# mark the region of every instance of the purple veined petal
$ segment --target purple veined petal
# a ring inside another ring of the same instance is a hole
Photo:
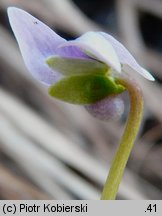
[[[96,32],[87,32],[80,37],[75,40],[66,42],[62,44],[57,48],[64,49],[65,49],[66,46],[74,50],[76,46],[77,47],[84,53],[85,57],[88,56],[95,59],[105,63],[109,66],[116,70],[116,71],[120,73],[121,71],[121,66],[117,55],[114,49],[110,43],[100,34]]]
[[[28,69],[33,75],[36,78],[46,84],[49,85],[54,83],[63,76],[57,72],[56,72],[49,68],[47,64],[45,63],[46,59],[50,56],[55,55],[55,51],[58,45],[59,45],[67,40],[62,38],[53,31],[47,26],[43,23],[28,13],[20,9],[13,7],[8,8],[8,13],[10,24],[17,40],[25,63]]]
[[[146,70],[139,65],[135,59],[125,47],[118,41],[113,37],[110,35],[106,33],[102,32],[99,33],[103,36],[104,36],[105,39],[111,43],[117,54],[120,62],[124,65],[124,64],[127,65],[147,79],[153,81],[155,80],[153,76]]]
[[[71,58],[88,59],[92,59],[90,57],[83,52],[80,48],[81,47],[73,46],[74,45],[66,46],[66,45],[64,46],[65,43],[62,44],[58,47],[56,51],[57,55],[62,56],[60,57]]]

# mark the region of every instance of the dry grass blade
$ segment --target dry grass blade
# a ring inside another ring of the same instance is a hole
[[[82,198],[89,199],[97,198],[97,192],[96,194],[93,188],[92,190],[90,185],[82,180],[73,173],[70,172],[70,169],[68,172],[68,168],[64,168],[63,164],[46,152],[40,148],[30,140],[25,139],[19,132],[14,129],[6,119],[1,116],[0,119],[0,126],[1,130],[0,135],[1,139],[5,144],[1,146],[6,152],[10,153],[10,157],[14,158],[21,166],[27,165],[29,169],[35,167],[35,172],[36,170],[39,174],[39,170],[42,170],[44,174],[43,179],[45,184],[46,180],[46,176],[53,177],[58,183],[62,185],[70,191],[71,190],[77,196]],[[59,194],[60,192],[55,189],[53,196],[57,199],[63,197],[70,199],[66,196],[62,196],[65,194]],[[51,186],[51,191],[54,190],[53,184]]]
[[[50,196],[46,195],[37,188],[23,178],[17,176],[6,167],[1,164],[0,167],[0,174],[1,172],[0,179],[0,183],[1,199],[19,199],[17,200],[24,199],[49,199],[49,197]],[[11,183],[12,181],[12,185]]]

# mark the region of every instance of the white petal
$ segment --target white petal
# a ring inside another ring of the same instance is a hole
[[[135,59],[125,47],[118,41],[113,37],[110,35],[106,33],[102,32],[99,33],[103,36],[104,36],[104,37],[107,41],[111,43],[111,44],[115,50],[118,56],[119,60],[122,64],[125,64],[129,66],[140,74],[147,79],[153,81],[155,80],[153,76],[147,71],[139,65]]]
[[[119,60],[115,51],[110,42],[107,41],[101,34],[94,32],[87,32],[80,37],[75,40],[66,42],[60,45],[60,49],[61,48],[69,46],[78,47],[85,53],[89,56],[105,63],[109,66],[116,70],[116,71],[120,73],[121,71],[121,66]]]
[[[142,71],[142,75],[147,79],[151,81],[155,81],[155,78],[145,69],[141,67]]]

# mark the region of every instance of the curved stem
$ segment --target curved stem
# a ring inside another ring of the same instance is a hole
[[[142,93],[139,87],[135,82],[134,80],[126,79],[119,79],[118,78],[117,83],[122,84],[128,90],[130,99],[130,111],[128,121],[127,119],[127,124],[118,149],[114,158],[105,184],[104,187],[101,198],[103,200],[113,200],[117,197],[116,196],[125,168],[127,162],[137,135],[140,125],[142,117],[143,109],[143,98]]]

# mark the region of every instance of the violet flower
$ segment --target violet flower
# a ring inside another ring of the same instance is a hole
[[[130,79],[130,70],[138,73],[147,79],[153,81],[154,79],[150,73],[138,64],[134,58],[122,44],[110,35],[102,32],[88,32],[84,34],[76,39],[71,41],[67,41],[58,35],[42,22],[21,9],[10,7],[8,11],[9,20],[13,31],[17,40],[25,63],[28,69],[33,75],[37,79],[49,87],[49,94],[54,97],[67,102],[77,104],[84,105],[87,110],[95,117],[105,120],[119,116],[123,112],[124,106],[119,94],[127,90],[130,97],[130,112],[126,127],[120,143],[119,148],[115,156],[106,182],[103,191],[101,199],[115,199],[120,182],[128,159],[141,123],[143,108],[143,99],[141,91],[137,83]]]
[[[48,86],[52,86],[59,81],[70,75],[83,75],[92,74],[89,78],[97,72],[99,75],[104,74],[104,75],[111,71],[111,78],[120,76],[127,71],[123,71],[122,68],[126,65],[146,78],[150,80],[154,80],[151,74],[141,67],[125,47],[113,37],[103,32],[88,32],[76,39],[71,41],[67,41],[58,35],[43,23],[28,13],[20,9],[11,6],[8,10],[9,21],[18,43],[26,66],[33,76]],[[107,94],[110,83],[106,83],[104,78],[100,80],[98,78],[93,76],[94,80],[91,81],[84,78],[81,83],[79,79],[72,82],[80,83],[84,84],[81,89],[78,86],[78,91],[73,88],[70,89],[66,86],[61,84],[57,90],[52,88],[51,92],[52,96],[71,103],[80,104],[92,104],[90,105],[86,105],[87,110],[89,110],[93,116],[106,120],[111,118],[116,115],[116,116],[123,111],[123,103],[120,97],[114,97],[115,102],[110,105],[108,96],[111,95],[111,101],[114,94],[116,95],[125,90],[121,88],[121,85],[114,84],[114,88],[118,88],[117,92],[111,91]],[[91,92],[97,84],[99,90],[98,95],[94,97],[95,92],[92,96]],[[85,85],[87,82],[87,85],[92,87],[89,92],[85,91]],[[65,92],[69,93],[69,95],[65,95]],[[106,101],[105,97],[108,97],[107,102]],[[107,91],[107,92],[103,90],[104,87]],[[95,101],[98,104],[95,106]],[[72,86],[70,81],[70,86]]]
[[[92,60],[105,63],[108,67],[112,67],[116,72],[121,73],[121,68],[123,65],[127,65],[140,74],[149,80],[154,80],[153,76],[139,65],[134,58],[129,52],[121,43],[111,36],[103,32],[88,32],[84,34],[80,37],[72,41],[67,41],[58,35],[46,25],[28,13],[20,9],[11,6],[8,10],[8,14],[10,23],[19,45],[23,58],[28,69],[36,78],[48,85],[54,84],[61,77],[59,72],[50,69],[46,63],[47,58],[51,56],[57,56],[57,55],[68,58],[87,59],[94,59]]]

